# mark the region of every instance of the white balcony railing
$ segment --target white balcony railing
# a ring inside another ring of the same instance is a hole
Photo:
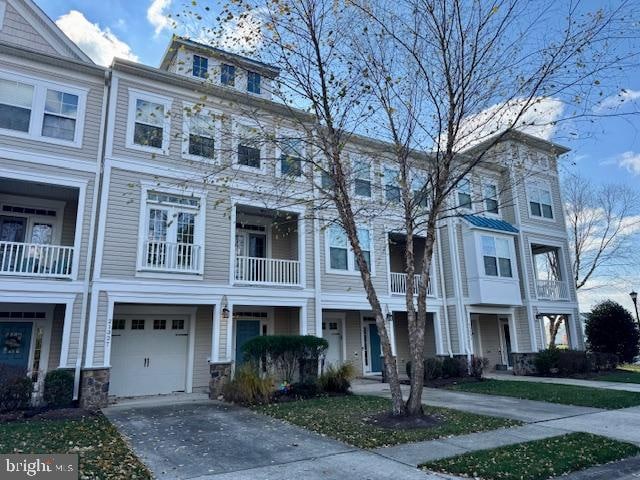
[[[290,260],[241,256],[236,256],[235,263],[235,281],[256,284],[283,285],[300,285],[301,281],[300,270],[300,262],[296,260]]]
[[[391,294],[406,294],[407,288],[407,274],[403,273],[399,273],[391,272],[390,283],[391,281]],[[416,274],[414,283],[414,295],[418,294],[419,285],[421,284],[421,277]],[[427,296],[434,296],[432,287],[430,282],[427,288]]]
[[[161,241],[145,241],[144,246],[142,265],[142,269],[147,270],[188,273],[198,273],[201,269],[201,246],[199,245],[184,243],[173,243]]]
[[[0,275],[16,275],[37,277],[66,278],[71,277],[74,248],[70,246],[65,246],[41,244],[0,241]]]
[[[537,295],[539,299],[548,300],[569,300],[569,290],[567,282],[563,281],[549,280],[541,280],[537,279]]]

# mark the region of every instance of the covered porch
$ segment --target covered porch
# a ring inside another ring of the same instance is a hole
[[[488,364],[487,371],[505,371],[513,369],[513,353],[517,351],[517,340],[515,336],[516,332],[514,324],[514,316],[511,312],[507,313],[493,313],[482,311],[472,312],[470,314],[473,353],[477,357],[488,359]]]

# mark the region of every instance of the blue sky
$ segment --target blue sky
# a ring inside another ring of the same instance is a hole
[[[172,31],[165,15],[172,11],[179,11],[182,0],[36,0],[39,6],[53,19],[58,21],[63,30],[91,56],[90,48],[104,54],[99,60],[107,64],[113,54],[127,57],[157,67],[170,39]],[[576,128],[577,136],[558,134],[554,140],[571,148],[572,152],[564,157],[565,171],[581,173],[597,184],[604,181],[624,183],[634,188],[640,188],[640,118],[636,116],[624,116],[598,120],[589,126],[582,125]],[[622,112],[638,111],[640,104],[640,66],[636,64],[621,73],[620,86],[626,89],[625,99],[630,100],[617,111]],[[588,306],[601,297],[612,296],[629,307],[627,292],[632,288],[640,289],[640,276],[623,278],[618,285],[590,293],[583,300]],[[605,1],[587,0],[588,8],[609,4]],[[211,1],[212,6],[220,2]],[[69,15],[73,11],[81,12]]]

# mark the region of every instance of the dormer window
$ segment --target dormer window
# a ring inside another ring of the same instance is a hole
[[[260,94],[261,92],[261,75],[255,72],[247,71],[247,90],[249,93]]]
[[[220,83],[223,85],[232,87],[235,86],[235,78],[236,70],[235,66],[227,64],[222,64],[220,74]]]
[[[207,78],[208,70],[208,58],[199,56],[197,55],[193,55],[193,64],[192,73],[194,77]]]

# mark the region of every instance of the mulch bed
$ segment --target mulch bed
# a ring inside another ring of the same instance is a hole
[[[424,415],[419,417],[399,416],[395,416],[388,412],[384,412],[374,416],[366,417],[365,423],[379,427],[396,430],[406,430],[432,428],[436,427],[442,424],[443,420],[433,415]]]
[[[80,408],[62,408],[58,409],[40,408],[33,408],[26,410],[0,413],[0,423],[3,422],[20,421],[33,419],[34,420],[57,420],[76,419],[86,417],[91,417],[97,415],[98,413]]]

